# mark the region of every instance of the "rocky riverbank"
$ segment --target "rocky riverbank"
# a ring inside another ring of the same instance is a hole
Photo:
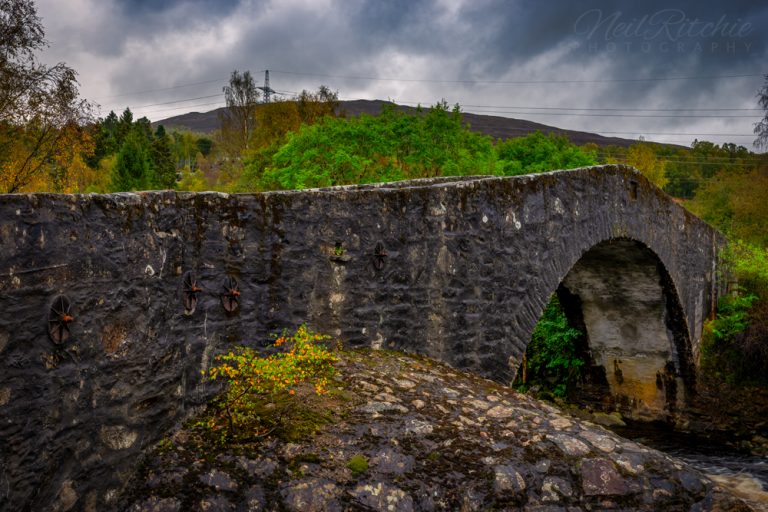
[[[730,385],[714,379],[704,377],[699,387],[699,391],[688,414],[678,426],[680,430],[694,432],[727,442],[737,449],[750,452],[756,455],[768,455],[768,390],[764,387],[739,387]]]
[[[183,428],[159,444],[140,465],[131,486],[115,502],[116,508],[129,511],[246,510],[324,511],[329,510],[511,510],[548,511],[605,510],[760,510],[761,503],[750,504],[734,496],[697,471],[667,455],[622,438],[597,425],[573,417],[494,382],[463,373],[427,359],[392,352],[367,350],[342,352],[334,393],[321,398],[304,389],[295,394],[293,407],[314,420],[299,426],[289,435],[272,435],[236,445],[210,443],[195,427]]]

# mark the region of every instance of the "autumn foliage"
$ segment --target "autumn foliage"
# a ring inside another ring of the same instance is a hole
[[[96,180],[96,170],[92,169],[86,164],[85,159],[93,150],[93,142],[88,130],[74,123],[69,123],[61,127],[48,127],[33,123],[26,125],[15,125],[0,122],[0,193],[43,191],[66,193],[83,192],[88,184]]]
[[[0,193],[9,193],[40,190],[71,191],[83,177],[83,158],[91,149],[90,140],[81,131],[90,119],[91,104],[78,98],[79,94],[75,71],[62,63],[49,67],[38,60],[36,53],[47,46],[41,20],[38,16],[33,2],[26,0],[0,0],[0,119]]]
[[[259,437],[278,427],[283,419],[280,411],[276,404],[295,394],[299,386],[310,386],[316,394],[322,395],[327,392],[330,378],[335,374],[334,364],[338,359],[325,344],[331,337],[313,332],[303,324],[294,334],[278,337],[274,344],[277,353],[264,357],[252,348],[241,347],[217,358],[220,364],[211,368],[207,374],[211,381],[226,380],[226,389],[215,404],[215,412],[209,416],[202,426],[211,431],[220,432],[225,439]],[[265,407],[272,404],[271,413],[265,415]]]

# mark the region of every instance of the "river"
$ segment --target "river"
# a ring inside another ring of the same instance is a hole
[[[674,456],[686,462],[736,494],[749,500],[761,510],[768,510],[768,455],[761,456],[740,452],[723,441],[674,431],[661,425],[638,423],[632,423],[624,427],[616,427],[612,428],[617,434]]]

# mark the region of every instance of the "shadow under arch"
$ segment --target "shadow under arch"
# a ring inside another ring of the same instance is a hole
[[[644,243],[628,238],[618,238],[598,243],[585,252],[571,268],[558,286],[556,293],[570,323],[586,334],[579,344],[586,349],[589,368],[587,383],[576,392],[576,400],[608,410],[617,410],[627,417],[642,420],[671,420],[675,413],[686,405],[695,393],[695,369],[687,323],[675,284],[659,256]]]

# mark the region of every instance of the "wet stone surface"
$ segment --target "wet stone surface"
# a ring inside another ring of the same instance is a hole
[[[135,512],[188,510],[291,511],[380,510],[384,511],[491,510],[562,511],[595,510],[759,510],[728,494],[706,477],[670,456],[617,436],[601,427],[569,416],[554,407],[487,380],[458,371],[428,359],[386,351],[343,351],[337,380],[346,397],[334,418],[313,436],[288,442],[272,437],[237,446],[203,446],[193,443],[194,431],[180,430],[149,454],[120,500],[124,510]],[[354,455],[363,455],[368,468],[354,474],[347,465]]]

